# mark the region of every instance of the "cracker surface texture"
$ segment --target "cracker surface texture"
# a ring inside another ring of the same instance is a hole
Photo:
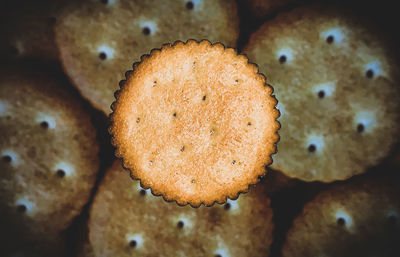
[[[208,39],[214,42],[221,42],[228,46],[235,46],[239,34],[237,10],[235,1],[216,0],[198,0],[194,1],[176,0],[168,1],[148,0],[97,1],[84,1],[72,2],[65,7],[63,13],[58,17],[56,25],[56,41],[59,49],[61,62],[67,75],[82,94],[86,98],[97,108],[107,114],[111,112],[110,106],[114,99],[113,94],[118,88],[118,82],[124,77],[121,71],[129,70],[133,61],[138,61],[141,55],[165,43],[172,43],[178,40],[199,39]]]
[[[89,240],[95,256],[192,256],[205,257],[210,256],[233,257],[252,256],[256,257],[269,256],[269,250],[272,240],[273,225],[272,220],[272,210],[270,206],[270,201],[259,184],[251,189],[249,193],[234,201],[229,201],[224,206],[217,205],[210,207],[201,206],[197,209],[186,206],[182,207],[169,203],[158,197],[153,196],[150,191],[141,188],[139,182],[127,179],[127,173],[121,166],[121,162],[117,162],[107,171],[104,179],[100,185],[91,208],[89,224]]]
[[[363,21],[347,11],[328,7],[313,6],[301,8],[285,13],[279,14],[277,18],[263,25],[253,34],[244,50],[251,60],[258,64],[261,72],[268,72],[268,80],[274,87],[276,96],[279,100],[278,107],[281,113],[280,120],[281,124],[279,150],[271,167],[280,170],[289,176],[308,181],[317,180],[327,182],[346,179],[354,175],[365,172],[367,168],[378,164],[389,152],[394,143],[398,140],[400,104],[399,97],[399,76],[396,63],[390,50],[390,45],[383,41],[383,37],[370,26],[365,25]]]
[[[380,256],[393,257],[398,256],[400,249],[400,204],[398,198],[400,181],[392,178],[377,179],[372,177],[340,185],[336,185],[318,194],[316,198],[306,204],[302,213],[293,221],[293,225],[288,232],[282,253],[283,257],[318,256],[344,257],[357,256]]]
[[[202,204],[211,205],[216,201],[221,203],[226,201],[226,197],[236,198],[239,192],[247,191],[249,185],[258,182],[258,177],[266,174],[265,166],[272,162],[271,154],[275,153],[279,124],[276,120],[280,113],[274,106],[278,103],[272,95],[272,88],[266,85],[264,76],[258,73],[257,65],[249,64],[245,56],[239,55],[231,48],[226,48],[221,44],[211,45],[209,41],[198,42],[191,40],[186,43],[178,42],[173,45],[166,45],[160,50],[153,50],[149,56],[144,56],[139,64],[135,64],[133,71],[127,73],[127,80],[116,95],[117,99],[113,105],[112,124],[110,131],[113,136],[113,143],[117,148],[116,155],[124,160],[125,167],[129,168],[134,178],[139,178],[145,188],[151,188],[154,194],[162,194],[166,200],[174,200],[181,204],[189,203],[194,206]]]
[[[42,256],[49,250],[59,243],[60,232],[67,228],[89,198],[90,191],[94,184],[99,162],[97,154],[98,148],[95,130],[90,121],[90,117],[77,97],[65,89],[63,84],[46,72],[17,67],[1,67],[0,72],[0,208],[1,241],[0,255],[4,256],[2,251],[7,251],[13,248],[23,249],[27,246],[37,248]],[[52,256],[59,254],[53,252]]]

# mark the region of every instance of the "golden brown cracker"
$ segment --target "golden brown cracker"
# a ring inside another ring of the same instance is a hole
[[[110,131],[113,136],[113,144],[117,147],[116,156],[123,158],[125,167],[131,170],[132,176],[141,180],[143,186],[151,189],[154,194],[161,195],[168,200],[174,200],[181,204],[189,204],[197,207],[202,203],[210,205],[216,201],[221,203],[226,201],[226,197],[237,198],[239,192],[247,191],[249,185],[258,182],[258,177],[265,174],[265,166],[272,162],[271,154],[277,151],[275,144],[279,138],[277,131],[279,124],[276,120],[279,114],[275,106],[277,102],[272,95],[272,88],[266,85],[264,76],[258,73],[257,66],[248,63],[246,56],[239,55],[231,48],[224,48],[222,44],[212,44],[208,41],[198,42],[191,40],[186,43],[178,42],[173,45],[166,45],[160,50],[153,50],[149,56],[144,56],[139,64],[134,64],[134,70],[127,73],[127,80],[116,96],[117,100],[113,105],[112,124]]]
[[[61,60],[65,71],[75,85],[88,100],[96,107],[108,114],[110,113],[110,106],[114,99],[113,94],[118,88],[118,82],[122,79],[123,71],[130,69],[132,61],[137,61],[143,53],[147,53],[153,48],[158,47],[165,43],[194,38],[222,42],[229,46],[235,46],[238,35],[238,21],[236,3],[232,1],[215,0],[209,1],[196,0],[192,1],[179,0],[171,1],[147,1],[135,0],[102,1],[96,0],[71,5],[65,8],[64,12],[58,20],[56,28],[56,39],[60,52]]]
[[[262,72],[268,71],[269,81],[274,87],[279,102],[278,107],[281,112],[280,122],[282,123],[280,146],[272,167],[282,171],[289,176],[308,181],[318,180],[327,182],[335,180],[342,180],[363,172],[369,167],[378,164],[388,153],[393,144],[398,140],[399,122],[399,94],[397,66],[390,50],[390,45],[383,41],[379,33],[375,33],[372,26],[367,26],[358,18],[347,11],[327,6],[315,6],[296,9],[290,12],[280,14],[275,20],[266,23],[252,35],[244,51],[252,61],[258,63]]]
[[[77,97],[69,92],[53,73],[22,67],[8,67],[0,67],[0,212],[2,228],[0,232],[2,247],[10,249],[15,244],[37,248],[51,248],[58,243],[59,233],[69,225],[74,217],[80,213],[82,207],[88,199],[94,183],[99,164],[98,155],[98,146],[95,129],[92,125],[88,114]]]
[[[245,256],[269,256],[269,247],[272,241],[272,210],[269,206],[271,200],[263,194],[263,188],[256,186],[247,194],[241,196],[238,200],[230,201],[223,206],[218,205],[211,207],[202,206],[194,209],[189,206],[181,207],[175,204],[166,202],[159,198],[151,195],[150,191],[141,188],[139,182],[130,180],[126,171],[122,169],[119,160],[107,171],[104,179],[101,183],[90,211],[89,232],[89,239],[94,252],[95,256],[216,256],[224,257]]]

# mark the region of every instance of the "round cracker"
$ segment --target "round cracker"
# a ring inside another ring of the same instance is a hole
[[[182,207],[166,202],[159,198],[151,195],[150,191],[141,188],[139,182],[128,179],[126,171],[122,169],[120,162],[115,162],[113,166],[107,171],[104,179],[101,183],[90,211],[89,230],[89,239],[94,252],[95,256],[215,256],[225,257],[230,256],[268,256],[272,237],[273,224],[269,198],[264,193],[262,187],[255,187],[247,194],[234,201],[229,201],[225,206],[220,206],[192,208],[188,206]]]
[[[133,0],[104,1],[96,0],[70,5],[59,18],[56,27],[56,39],[60,52],[61,60],[65,71],[78,89],[93,105],[108,114],[110,113],[110,106],[114,99],[113,94],[118,88],[118,82],[122,79],[123,71],[129,70],[133,60],[139,60],[140,56],[165,43],[178,40],[197,39],[206,39],[222,42],[229,46],[235,46],[239,33],[236,3],[232,1],[217,0],[207,1],[200,0],[192,1],[183,0],[167,1],[154,0],[150,1]]]
[[[341,185],[336,185],[318,194],[315,199],[305,205],[303,211],[294,221],[288,233],[282,252],[284,257],[309,256],[325,256],[329,257],[340,256],[398,256],[400,241],[400,203],[398,197],[400,193],[400,181],[392,178],[378,179],[371,177]]]
[[[355,16],[343,10],[333,8],[316,6],[296,9],[290,12],[280,14],[275,20],[265,23],[258,31],[253,34],[245,50],[251,60],[257,62],[262,72],[268,71],[270,83],[274,86],[276,95],[279,100],[278,108],[281,113],[280,121],[282,125],[280,146],[272,167],[282,171],[289,176],[308,181],[320,180],[326,182],[345,179],[365,171],[368,167],[378,164],[388,153],[398,137],[399,125],[399,95],[397,67],[389,47],[372,29],[364,24]]]
[[[1,67],[0,72],[0,214],[2,248],[10,249],[15,245],[20,245],[37,248],[43,256],[46,248],[51,248],[55,246],[59,237],[59,233],[68,226],[87,201],[94,183],[99,164],[98,155],[98,146],[95,130],[90,121],[90,117],[77,97],[65,89],[63,83],[53,77],[50,73],[18,67]]]
[[[162,195],[168,200],[174,200],[183,205],[188,203],[195,207],[201,204],[212,205],[215,201],[222,203],[226,201],[226,197],[233,199],[238,197],[239,192],[247,191],[249,185],[258,182],[258,177],[266,174],[265,166],[272,162],[271,154],[275,153],[279,124],[276,120],[279,114],[275,106],[277,102],[272,95],[272,88],[265,84],[265,79],[258,71],[257,66],[248,63],[246,56],[236,54],[232,48],[226,48],[221,44],[212,44],[208,41],[198,42],[191,40],[186,43],[177,42],[173,45],[165,45],[161,50],[153,50],[149,56],[144,56],[141,62],[134,65],[134,70],[127,73],[127,80],[117,95],[113,107],[111,132],[117,156],[123,158],[125,167],[131,170],[133,177],[140,179],[143,186],[152,189],[153,194]]]

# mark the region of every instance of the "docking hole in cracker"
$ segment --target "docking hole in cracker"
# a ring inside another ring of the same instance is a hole
[[[274,156],[274,162],[270,167],[282,172],[289,177],[296,178],[306,181],[315,181],[330,182],[338,180],[345,180],[353,176],[364,172],[369,168],[379,164],[390,152],[399,139],[400,117],[399,113],[400,105],[400,97],[398,62],[392,54],[394,50],[389,42],[390,38],[386,38],[370,23],[349,10],[329,5],[310,5],[279,13],[277,17],[266,22],[256,31],[251,36],[243,51],[258,64],[261,72],[268,72],[268,79],[274,86],[274,92],[279,100],[278,107],[281,111],[280,121],[282,125],[280,132],[279,153]]]
[[[145,198],[138,193],[141,187],[139,181],[133,181],[128,178],[127,173],[122,167],[120,161],[115,161],[112,166],[105,171],[105,175],[94,198],[89,217],[88,226],[88,238],[94,254],[91,256],[116,256],[120,257],[141,256],[200,256],[209,257],[250,256],[254,257],[269,256],[270,246],[273,240],[273,233],[274,225],[272,221],[273,212],[270,206],[270,200],[265,190],[264,183],[251,188],[248,193],[240,196],[237,200],[228,200],[231,207],[227,212],[223,206],[217,205],[210,207],[201,206],[195,209],[188,206],[180,206],[166,202],[161,198],[148,194]]]
[[[89,1],[67,1],[57,16],[57,21],[54,27],[55,40],[59,54],[59,59],[67,76],[71,79],[72,83],[91,104],[108,115],[111,111],[110,106],[114,99],[113,94],[118,88],[118,82],[123,79],[121,70],[125,70],[144,53],[148,53],[151,49],[159,47],[164,43],[192,38],[207,39],[224,43],[235,48],[239,34],[239,28],[238,9],[236,1],[216,0],[209,1],[197,0],[162,1],[158,0],[91,0]],[[17,53],[23,50],[19,48],[15,49]]]
[[[116,100],[113,104],[112,123],[110,130],[116,150],[116,155],[124,160],[124,166],[130,170],[132,176],[140,180],[144,188],[150,188],[155,195],[162,195],[167,200],[174,200],[179,204],[197,206],[201,204],[211,205],[215,202],[225,203],[227,198],[237,198],[240,192],[246,192],[250,184],[257,183],[258,177],[266,174],[265,166],[272,162],[271,155],[276,152],[276,144],[279,138],[277,131],[281,125],[276,121],[280,112],[275,108],[277,101],[272,95],[272,88],[266,84],[264,76],[258,73],[257,66],[249,63],[246,57],[238,54],[231,48],[225,48],[221,43],[213,44],[205,40],[199,42],[190,40],[185,43],[179,41],[172,45],[166,45],[142,57],[140,63],[134,64],[134,70],[127,73],[126,81],[121,83],[121,90],[116,93]]]
[[[5,250],[23,249],[30,253],[22,256],[61,256],[64,250],[63,241],[60,235],[81,212],[83,207],[89,198],[91,190],[94,185],[99,165],[98,154],[98,145],[95,128],[91,122],[91,117],[78,96],[70,92],[63,79],[53,70],[24,66],[9,65],[0,67],[0,208],[0,256],[10,256]]]
[[[287,233],[285,242],[282,249],[282,257],[321,256],[339,257],[348,256],[380,256],[397,257],[400,249],[400,227],[396,226],[396,221],[400,207],[398,196],[400,192],[398,179],[390,177],[369,177],[363,176],[331,187],[318,193],[314,199],[304,205],[303,211],[292,221],[292,226]]]

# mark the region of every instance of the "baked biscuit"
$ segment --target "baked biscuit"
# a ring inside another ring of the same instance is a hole
[[[294,221],[288,233],[282,252],[284,257],[309,256],[328,256],[333,257],[338,256],[342,257],[347,256],[397,256],[400,251],[400,204],[398,196],[400,195],[400,181],[392,178],[378,179],[373,177],[360,179],[340,185],[336,185],[318,194],[315,199],[305,205],[303,211]]]
[[[390,50],[390,45],[384,42],[380,34],[374,32],[373,27],[367,26],[360,19],[346,11],[327,6],[323,7],[314,6],[296,9],[290,12],[280,14],[275,20],[266,23],[252,35],[244,51],[250,59],[258,64],[262,73],[268,71],[270,84],[274,85],[276,95],[279,100],[278,108],[281,113],[280,121],[282,125],[279,152],[274,159],[274,163],[271,167],[280,170],[289,176],[308,181],[317,180],[327,182],[346,179],[354,175],[364,172],[368,167],[378,164],[388,153],[393,145],[398,139],[400,108],[397,65]]]
[[[130,180],[126,171],[122,169],[120,161],[116,163],[107,171],[96,195],[90,212],[89,229],[89,239],[95,256],[217,256],[221,257],[248,256],[268,256],[272,237],[273,224],[269,198],[263,192],[263,188],[258,186],[251,188],[250,192],[233,201],[229,200],[224,206],[216,205],[212,207],[206,207],[192,208],[188,206],[182,207],[166,202],[162,199],[152,195],[149,190],[143,189],[137,181]]]
[[[110,131],[113,136],[113,143],[117,148],[116,155],[124,160],[124,166],[130,170],[133,177],[140,179],[143,186],[152,189],[153,194],[162,195],[168,200],[174,200],[183,205],[188,203],[195,207],[201,204],[212,205],[215,201],[222,203],[226,201],[226,197],[233,199],[238,197],[239,192],[247,191],[249,185],[258,182],[258,177],[266,174],[265,166],[272,162],[271,154],[275,153],[279,124],[276,120],[280,113],[275,107],[277,101],[272,95],[272,88],[266,84],[264,76],[258,73],[258,68],[253,64],[249,64],[245,56],[239,55],[231,48],[226,48],[220,43],[212,45],[209,41],[196,42],[190,39],[187,43],[177,42],[173,45],[166,45],[161,49],[153,50],[149,56],[143,56],[140,63],[135,63],[133,71],[127,72],[127,80],[122,82],[122,89],[116,93],[116,100],[113,105],[112,124]]]
[[[129,70],[132,62],[139,60],[140,56],[165,43],[193,38],[224,42],[227,46],[235,46],[239,33],[236,3],[232,1],[216,0],[195,0],[191,1],[185,0],[164,1],[154,0],[149,1],[135,0],[125,0],[91,1],[87,0],[65,8],[56,25],[56,40],[60,53],[61,60],[65,71],[72,81],[82,94],[86,98],[96,107],[108,114],[110,113],[110,106],[114,99],[113,94],[118,88],[118,83],[123,77],[122,71]]]
[[[50,255],[54,257],[57,253],[52,250],[60,250],[58,246],[60,234],[80,212],[82,207],[88,199],[94,183],[99,164],[98,155],[98,146],[95,130],[90,121],[90,117],[77,97],[68,91],[60,81],[54,78],[52,74],[23,67],[0,67],[0,74],[0,221],[0,242],[0,255],[4,256],[6,252],[16,249],[28,248],[30,252],[38,251],[40,256]]]

